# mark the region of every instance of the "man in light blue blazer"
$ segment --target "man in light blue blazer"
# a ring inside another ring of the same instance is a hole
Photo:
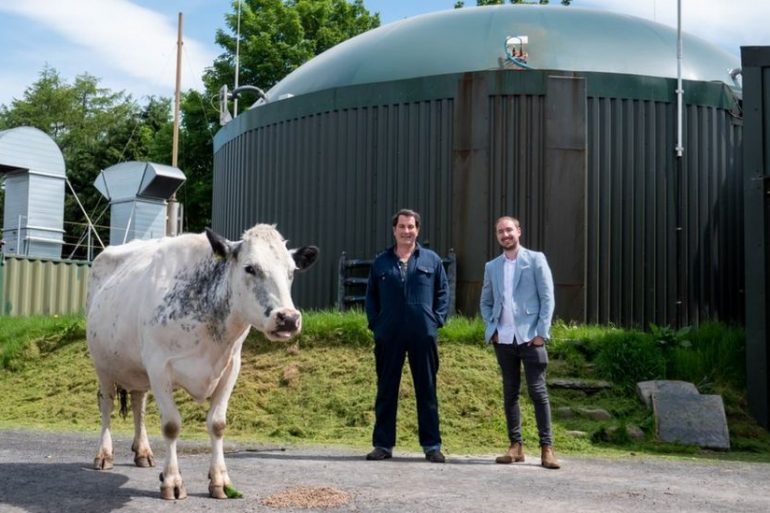
[[[550,337],[551,323],[555,304],[552,274],[546,259],[542,253],[529,250],[520,245],[521,228],[518,219],[505,216],[498,219],[495,226],[496,238],[503,251],[501,255],[486,263],[480,302],[480,311],[485,324],[485,340],[493,345],[502,374],[505,415],[510,446],[505,455],[496,458],[496,462],[504,464],[524,461],[519,400],[522,363],[525,373],[529,394],[534,406],[541,450],[541,465],[550,469],[559,469],[560,465],[554,454],[551,427],[551,412],[545,377],[548,360],[546,343]]]

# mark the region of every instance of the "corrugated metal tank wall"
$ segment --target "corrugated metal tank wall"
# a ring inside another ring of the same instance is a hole
[[[739,158],[741,128],[729,111],[706,106],[687,106],[682,170],[673,157],[676,135],[675,104],[651,101],[610,98],[588,98],[589,165],[588,169],[587,322],[625,325],[669,324],[678,318],[682,324],[697,323],[706,318],[740,321],[743,310],[742,285],[743,265],[740,249],[742,245],[742,169]],[[681,214],[675,210],[680,193],[685,207]],[[677,248],[682,244],[682,262],[677,264]],[[686,271],[677,270],[681,264]]]
[[[424,217],[420,240],[444,254],[449,248],[449,221],[451,214],[451,182],[446,170],[451,167],[452,101],[440,99],[324,112],[261,127],[226,145],[215,156],[215,168],[228,171],[216,173],[214,179],[214,227],[230,238],[238,238],[243,229],[259,222],[276,223],[291,247],[311,243],[321,245],[321,255],[315,269],[295,279],[294,294],[298,305],[305,308],[329,307],[336,299],[337,276],[327,271],[334,268],[342,250],[351,258],[367,258],[391,244],[391,216],[399,208],[414,208]]]
[[[687,137],[684,144],[689,148],[686,161],[686,179],[683,189],[684,202],[685,266],[691,270],[683,294],[687,301],[684,314],[684,323],[691,324],[714,318],[743,322],[745,309],[744,282],[744,201],[742,151],[742,119],[732,111],[702,106],[688,106],[687,111]]]
[[[585,73],[587,84],[586,102],[585,311],[581,321],[646,327],[649,322],[691,324],[709,318],[740,321],[742,313],[742,199],[740,158],[741,126],[727,107],[708,105],[726,89],[720,84],[697,84],[686,111],[684,172],[680,176],[674,151],[676,128],[675,80]],[[330,308],[336,296],[336,262],[342,250],[355,259],[369,257],[391,243],[390,216],[398,207],[413,207],[425,216],[421,238],[442,254],[463,241],[451,235],[459,213],[451,198],[460,192],[452,180],[458,149],[452,145],[458,122],[469,122],[454,115],[461,75],[422,78],[416,95],[413,80],[315,93],[259,108],[236,119],[215,150],[213,226],[233,239],[254,222],[274,222],[293,245],[316,243],[323,252],[317,267],[295,281],[295,295],[301,307]],[[473,169],[471,176],[487,181],[482,196],[466,204],[484,211],[486,259],[499,253],[491,227],[498,215],[511,214],[522,219],[524,244],[537,250],[547,246],[544,232],[545,106],[545,80],[555,72],[478,72],[489,93],[484,113],[488,140],[473,151],[488,151],[488,169]],[[484,262],[458,259],[458,273],[481,270]],[[460,305],[461,312],[472,313],[476,304]],[[680,193],[686,209],[676,211]],[[572,257],[552,254],[550,260]],[[698,87],[710,93],[698,97]],[[683,297],[677,298],[677,279]]]
[[[522,229],[521,244],[532,249],[542,249],[545,243],[543,230],[544,220],[543,212],[544,124],[544,97],[533,95],[496,95],[489,98],[490,140],[490,201],[488,205],[488,216],[492,223],[501,215],[511,215],[519,219]],[[488,237],[488,252],[489,256],[499,254],[499,246],[491,230]]]

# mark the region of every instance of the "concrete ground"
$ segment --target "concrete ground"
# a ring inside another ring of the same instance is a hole
[[[475,512],[534,511],[538,513],[616,512],[633,513],[677,512],[766,513],[770,510],[770,465],[702,460],[674,460],[639,456],[620,459],[561,457],[562,470],[546,470],[539,466],[538,455],[531,450],[525,464],[495,465],[492,455],[448,455],[447,464],[430,464],[419,454],[396,454],[392,461],[366,462],[362,450],[315,447],[251,447],[228,444],[227,465],[235,486],[246,496],[242,499],[218,501],[208,498],[208,446],[198,442],[180,444],[180,465],[189,497],[183,501],[161,501],[158,477],[164,452],[161,441],[153,440],[158,461],[152,470],[133,467],[130,438],[115,436],[115,469],[99,472],[90,469],[98,440],[97,435],[10,430],[0,430],[0,513],[95,512],[271,512],[288,511],[365,512]],[[265,505],[269,497],[307,487],[313,494],[318,486],[341,492],[349,498],[344,505],[328,508],[280,507]]]

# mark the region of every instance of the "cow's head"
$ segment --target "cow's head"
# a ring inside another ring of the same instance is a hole
[[[306,246],[291,250],[287,249],[286,242],[274,226],[259,224],[245,232],[241,241],[232,242],[206,228],[206,234],[214,252],[218,257],[226,259],[228,263],[232,296],[231,308],[242,316],[245,320],[272,340],[287,340],[301,331],[301,314],[294,306],[291,296],[291,286],[295,272],[305,270],[314,263],[318,255],[318,248],[314,246]]]

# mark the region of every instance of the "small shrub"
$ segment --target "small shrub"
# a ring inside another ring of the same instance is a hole
[[[688,344],[674,346],[667,354],[669,368],[668,377],[674,379],[680,379],[693,382],[706,384],[721,383],[729,384],[740,390],[745,386],[745,337],[742,329],[714,322],[707,322],[687,335]]]
[[[596,368],[599,375],[621,387],[628,392],[632,391],[638,381],[663,378],[665,370],[665,360],[656,342],[650,335],[635,331],[609,333],[600,340],[598,353],[595,360]]]

